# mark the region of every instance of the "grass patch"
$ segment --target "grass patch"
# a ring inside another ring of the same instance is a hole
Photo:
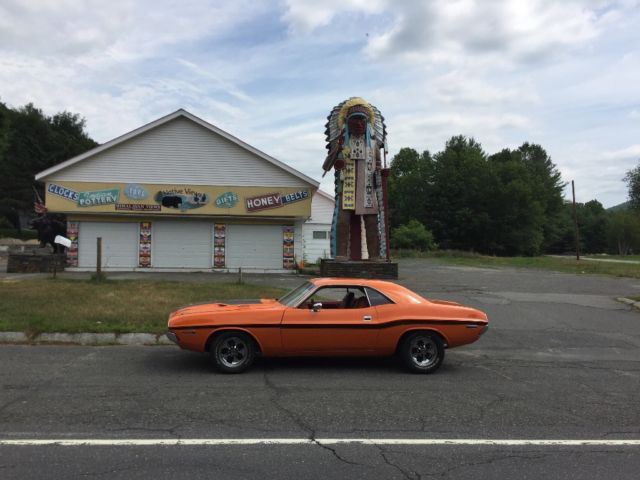
[[[37,279],[26,281],[0,282],[0,331],[22,331],[30,333],[53,332],[78,333],[83,332],[113,332],[118,333],[141,332],[160,333],[165,331],[168,314],[180,306],[192,303],[227,300],[237,298],[277,298],[287,291],[279,288],[244,284],[164,282],[152,281],[124,280],[120,281],[106,280],[101,282],[72,280]]]
[[[500,257],[486,256],[468,252],[446,251],[438,251],[429,253],[419,252],[413,258],[428,258],[441,263],[477,267],[511,267],[543,269],[578,274],[596,274],[623,277],[640,278],[640,265],[591,261],[585,260],[576,261],[574,257],[561,258],[544,256],[532,257]],[[409,257],[408,252],[404,252],[403,255],[397,255],[400,259]]]

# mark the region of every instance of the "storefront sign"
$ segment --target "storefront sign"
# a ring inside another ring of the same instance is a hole
[[[78,198],[78,193],[71,189],[54,184],[50,183],[47,188],[48,192],[74,202],[77,202]]]
[[[282,195],[282,204],[284,205],[307,199],[309,196],[309,190],[301,190],[299,191]]]
[[[217,197],[215,201],[215,205],[219,208],[231,208],[236,205],[238,201],[238,197],[236,193],[232,192],[225,192]]]
[[[96,191],[82,192],[78,193],[78,199],[77,204],[81,207],[88,207],[112,204],[118,203],[119,191],[118,187],[113,189],[109,189]]]
[[[280,193],[272,193],[264,195],[248,198],[246,198],[246,207],[247,211],[251,212],[268,209],[282,207],[282,198]]]
[[[161,206],[153,204],[131,204],[115,203],[115,210],[120,211],[154,211],[156,212],[161,211]]]
[[[128,184],[124,189],[124,193],[127,198],[134,200],[142,200],[147,198],[148,194],[146,190],[142,186],[135,184]]]
[[[184,210],[200,208],[207,204],[209,200],[209,196],[205,193],[196,191],[190,188],[177,188],[173,189],[163,190],[157,192],[154,198],[155,201],[163,207]]]

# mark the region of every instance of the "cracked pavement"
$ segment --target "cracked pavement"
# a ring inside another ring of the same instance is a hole
[[[615,301],[615,297],[640,295],[640,280],[571,275],[522,269],[479,269],[446,266],[424,260],[402,261],[400,282],[427,297],[459,301],[489,312],[491,330],[476,344],[448,351],[441,371],[429,377],[405,373],[393,359],[260,359],[253,369],[242,375],[215,374],[204,356],[169,347],[111,347],[0,345],[0,437],[4,439],[144,438],[305,438],[313,443],[301,445],[252,445],[121,447],[0,446],[0,476],[4,479],[41,478],[278,478],[456,479],[475,478],[536,478],[635,479],[640,468],[640,447],[432,446],[321,444],[321,438],[629,439],[640,439],[640,312]],[[295,284],[299,279],[282,279]]]

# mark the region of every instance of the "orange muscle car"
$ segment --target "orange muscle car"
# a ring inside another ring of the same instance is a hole
[[[418,373],[431,373],[438,369],[444,358],[444,349],[471,343],[477,340],[489,327],[486,313],[452,302],[426,299],[399,285],[387,281],[338,278],[318,278],[306,282],[279,299],[243,300],[187,306],[171,313],[168,322],[168,337],[184,349],[210,353],[212,361],[221,372],[234,373],[243,371],[251,365],[257,354],[267,357],[288,356],[382,356],[397,354],[409,370]]]

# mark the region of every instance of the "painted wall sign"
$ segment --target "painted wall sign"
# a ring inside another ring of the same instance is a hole
[[[53,213],[86,212],[124,215],[134,213],[143,215],[168,217],[175,216],[204,215],[238,217],[272,217],[308,218],[311,214],[312,194],[314,190],[303,185],[295,187],[226,186],[166,184],[151,184],[128,182],[116,183],[92,182],[56,181],[45,186],[47,209]],[[138,199],[129,197],[144,197],[145,192],[147,197]]]
[[[282,194],[282,204],[284,205],[307,199],[309,196],[309,190],[301,190],[296,192],[286,194]]]
[[[56,184],[50,183],[47,187],[48,192],[66,199],[77,203],[78,197],[78,192],[73,190]]]
[[[225,192],[217,197],[215,201],[215,205],[219,208],[231,208],[236,205],[238,201],[238,197],[236,193],[232,192]]]
[[[174,188],[176,189],[161,190],[156,193],[154,200],[163,207],[184,210],[200,208],[207,204],[209,200],[209,196],[205,193],[196,191],[190,188]]]
[[[124,193],[127,198],[134,200],[142,200],[147,198],[148,194],[146,190],[141,186],[137,184],[128,184],[124,189]]]
[[[115,210],[120,211],[154,211],[156,212],[161,211],[161,206],[156,204],[134,204],[130,203],[126,204],[120,203],[115,203]]]
[[[280,207],[282,206],[282,198],[280,193],[269,193],[269,194],[248,198],[245,199],[247,211],[251,212],[268,209]]]
[[[117,187],[112,189],[108,189],[95,191],[79,192],[77,204],[81,207],[87,207],[112,204],[117,203],[119,196],[119,190]]]
[[[214,224],[214,263],[213,261],[214,268],[225,268],[225,259],[226,237],[226,225],[222,224]]]
[[[144,268],[151,267],[152,241],[152,222],[140,222],[139,249],[139,267]]]

